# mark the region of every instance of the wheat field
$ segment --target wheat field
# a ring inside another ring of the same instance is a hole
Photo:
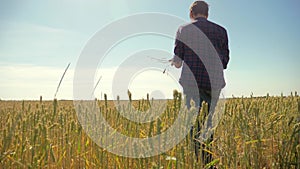
[[[250,168],[259,169],[264,168],[269,169],[300,169],[300,97],[295,93],[288,96],[275,96],[236,98],[226,99],[223,115],[216,129],[213,142],[208,145],[214,160],[209,164],[205,166],[202,161],[196,161],[193,151],[192,141],[188,136],[171,150],[156,156],[145,158],[129,158],[115,155],[100,147],[86,134],[78,120],[74,108],[73,101],[56,100],[48,101],[0,101],[0,168],[87,168],[136,169],[151,168],[156,169],[191,168],[207,168],[213,165],[221,169]],[[168,129],[173,123],[177,116],[178,110],[183,102],[181,94],[174,92],[174,100],[168,100],[167,106],[159,119],[143,124],[134,123],[119,115],[117,110],[112,101],[102,100],[97,101],[99,108],[109,124],[119,132],[132,137],[146,138],[154,136]],[[148,98],[144,100],[129,101],[139,110],[149,110],[149,102],[154,101]],[[159,105],[151,109],[161,111]],[[200,113],[205,113],[205,105]]]

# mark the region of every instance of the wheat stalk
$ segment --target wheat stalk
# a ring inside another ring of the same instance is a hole
[[[56,96],[60,87],[61,84],[66,72],[67,72],[68,69],[71,63],[69,63],[64,72],[60,80],[55,93],[54,98],[56,98]]]
[[[92,95],[93,95],[99,83],[102,78],[102,77],[101,75],[97,82],[93,90]]]

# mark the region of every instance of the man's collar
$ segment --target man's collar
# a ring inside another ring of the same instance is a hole
[[[203,17],[198,17],[194,19],[198,21],[199,20],[207,20],[207,18]]]

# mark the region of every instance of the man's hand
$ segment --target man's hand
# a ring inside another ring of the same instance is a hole
[[[175,59],[171,58],[173,59],[168,60],[171,64],[172,67],[174,65],[173,60]]]
[[[169,61],[171,64],[171,66],[175,66],[176,68],[180,68],[182,65],[182,61],[176,62],[175,63],[174,58],[170,59]]]

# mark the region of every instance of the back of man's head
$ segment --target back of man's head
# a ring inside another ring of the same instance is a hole
[[[208,12],[209,8],[207,3],[204,1],[196,1],[192,3],[190,7],[190,11],[194,16],[199,15],[208,16]]]

